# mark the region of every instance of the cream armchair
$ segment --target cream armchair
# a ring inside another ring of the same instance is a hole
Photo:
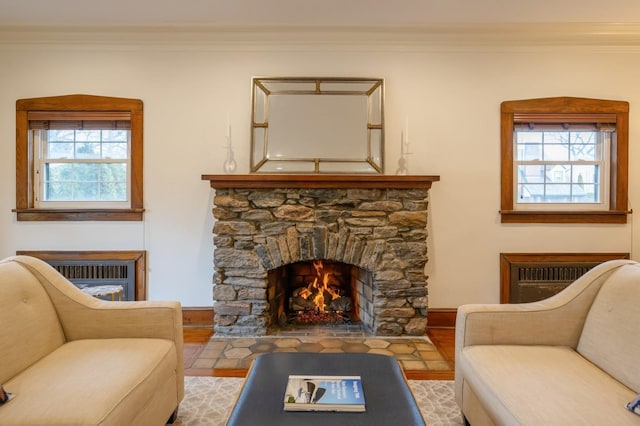
[[[35,424],[60,425],[121,425],[128,424],[161,425],[174,420],[184,392],[182,316],[179,302],[119,302],[103,301],[85,294],[43,261],[25,256],[16,256],[0,261],[0,382],[15,398],[0,407],[0,424],[24,425]]]
[[[456,400],[470,425],[537,425],[594,424],[638,425],[640,418],[624,408],[640,391],[640,375],[637,370],[640,348],[640,265],[632,261],[615,260],[597,266],[555,296],[539,302],[522,304],[482,305],[465,305],[458,309],[456,328],[455,381]]]

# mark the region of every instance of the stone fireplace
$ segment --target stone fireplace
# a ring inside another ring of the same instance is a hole
[[[269,334],[286,322],[287,315],[291,314],[291,291],[309,284],[304,272],[291,272],[308,270],[315,260],[338,265],[332,279],[343,287],[340,291],[349,295],[351,306],[350,317],[360,322],[365,330],[375,335],[422,335],[426,333],[428,302],[427,281],[424,270],[427,260],[426,236],[428,191],[437,176],[324,175],[202,175],[215,190],[213,213],[216,220],[214,227],[214,258],[213,301],[215,334],[225,336],[257,336]],[[345,298],[340,305],[349,306]]]

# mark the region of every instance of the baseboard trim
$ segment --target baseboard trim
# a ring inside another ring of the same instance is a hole
[[[183,327],[213,327],[213,321],[214,313],[212,307],[182,307]]]
[[[212,307],[182,307],[183,325],[186,327],[213,327],[214,312]],[[428,328],[455,328],[457,308],[433,308],[428,310]]]
[[[428,311],[428,328],[455,328],[457,312],[457,308],[430,308]]]

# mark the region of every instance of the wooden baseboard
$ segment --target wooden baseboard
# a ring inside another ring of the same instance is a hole
[[[183,325],[185,327],[202,327],[213,328],[213,319],[214,315],[212,307],[182,307]]]
[[[212,307],[182,307],[183,317],[183,325],[186,327],[212,327],[213,323],[214,313]],[[428,314],[428,328],[455,328],[457,309],[453,308],[440,308],[436,309],[429,309]]]
[[[457,309],[453,308],[430,308],[428,311],[428,328],[455,328]]]

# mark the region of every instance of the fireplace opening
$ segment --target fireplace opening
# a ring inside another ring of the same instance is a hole
[[[280,328],[323,325],[359,324],[360,322],[362,284],[361,279],[365,271],[356,266],[333,260],[310,260],[284,265],[269,272],[270,289],[273,318],[272,324],[276,324]]]

